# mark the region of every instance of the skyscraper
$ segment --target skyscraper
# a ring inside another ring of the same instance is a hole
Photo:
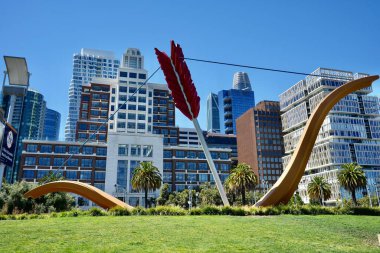
[[[250,83],[247,74],[242,72],[239,72],[234,75],[233,85],[233,89],[226,90],[222,90],[218,92],[218,105],[219,109],[220,131],[221,133],[230,134],[236,134],[236,119],[249,109],[255,106],[254,91],[252,91]]]
[[[236,122],[237,126],[238,158],[239,162],[249,164],[259,179],[259,183],[258,188],[261,190],[266,190],[274,184],[280,176],[283,170],[282,163],[282,157],[284,154],[283,141],[281,131],[281,122],[279,102],[273,101],[262,101],[239,117]]]
[[[44,121],[43,134],[42,139],[45,140],[56,141],[59,139],[59,135],[61,118],[61,114],[57,111],[47,108],[46,109]]]
[[[367,95],[373,91],[371,86],[346,96],[335,105],[326,118],[321,128],[307,165],[305,174],[302,178],[298,190],[304,202],[309,202],[307,187],[312,178],[316,176],[323,176],[332,186],[332,195],[328,202],[335,202],[336,200],[349,197],[347,192],[340,185],[337,179],[337,175],[342,165],[347,163],[356,162],[363,167],[366,174],[370,192],[374,192],[373,187],[379,187],[380,183],[380,136],[379,101],[377,97]],[[334,89],[344,84],[349,80],[357,79],[369,75],[345,71],[322,68],[318,68],[309,76],[294,85],[280,95],[280,103],[285,152],[287,156],[283,157],[284,169],[288,163],[299,141],[306,123],[312,112],[324,97]],[[366,189],[357,190],[357,196],[362,196]]]
[[[220,125],[219,112],[218,99],[218,95],[213,93],[210,93],[207,98],[207,130],[208,132],[212,132],[219,133],[220,131]]]
[[[81,49],[81,52],[73,55],[73,75],[70,83],[69,92],[69,112],[65,128],[65,137],[66,141],[74,141],[75,139],[76,124],[79,117],[80,102],[82,89],[82,85],[89,84],[94,77],[105,78],[111,78],[115,79],[117,76],[117,71],[120,64],[119,60],[115,59],[113,52],[107,51],[88,49]]]
[[[233,89],[244,90],[252,91],[250,90],[252,90],[249,78],[247,73],[243,72],[237,72],[234,74],[233,81]]]

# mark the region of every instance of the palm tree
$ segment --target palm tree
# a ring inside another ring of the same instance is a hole
[[[321,205],[323,205],[323,199],[329,199],[331,196],[331,185],[321,176],[315,176],[315,178],[314,176],[309,184],[308,183],[307,191],[310,199],[318,199]]]
[[[145,194],[145,208],[147,208],[148,200],[148,191],[151,190],[155,190],[161,187],[162,178],[158,168],[154,166],[153,166],[152,162],[141,162],[139,166],[140,167],[135,168],[132,179],[131,180],[132,188],[138,190],[143,190]]]
[[[257,177],[254,172],[250,166],[244,163],[240,163],[233,169],[232,170],[227,180],[227,184],[229,189],[235,189],[241,192],[242,200],[242,204],[245,205],[246,203],[246,197],[245,195],[247,190],[253,190],[257,183]]]
[[[367,183],[365,174],[361,166],[356,163],[349,163],[341,166],[342,170],[340,171],[338,175],[338,179],[341,185],[347,190],[351,192],[351,195],[354,205],[357,205],[357,202],[355,192],[357,188],[361,187],[365,187]]]

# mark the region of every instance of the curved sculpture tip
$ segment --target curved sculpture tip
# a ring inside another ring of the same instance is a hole
[[[37,187],[31,190],[24,194],[25,197],[37,198],[48,193],[57,192],[68,192],[77,194],[82,196],[90,200],[98,205],[103,208],[108,209],[118,206],[124,208],[132,209],[133,207],[116,198],[101,190],[93,186],[83,183],[75,181],[70,181],[64,180],[62,181],[57,181],[48,183]]]
[[[337,102],[349,94],[356,91],[370,86],[375,80],[379,79],[379,75],[375,75],[353,80],[335,89],[324,98],[313,112],[308,120],[300,139],[288,165],[284,170],[281,176],[275,184],[254,206],[273,206],[281,204],[287,204],[290,199],[297,188],[300,181],[303,175],[321,126],[329,112]]]

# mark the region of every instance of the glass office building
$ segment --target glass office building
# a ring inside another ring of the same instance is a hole
[[[219,119],[220,132],[227,134],[236,134],[236,119],[249,109],[255,106],[254,91],[252,91],[251,85],[247,74],[242,72],[238,72],[234,74],[233,83],[233,89],[226,90],[222,90],[218,92],[218,97]]]
[[[219,112],[218,99],[218,95],[211,92],[207,98],[207,131],[210,132],[220,133],[220,125]]]
[[[321,128],[307,165],[305,174],[301,180],[298,190],[303,200],[309,202],[307,187],[312,178],[316,176],[323,176],[332,186],[332,195],[328,202],[336,202],[348,197],[348,193],[338,184],[337,175],[342,164],[355,162],[362,166],[367,176],[368,187],[357,191],[358,198],[366,194],[374,194],[376,188],[380,187],[380,126],[379,101],[377,97],[368,95],[372,92],[372,86],[348,95],[337,103],[326,118]],[[302,134],[307,121],[313,111],[327,94],[348,81],[360,78],[369,75],[345,71],[322,68],[318,68],[309,76],[295,84],[279,96],[280,100],[282,127],[284,138],[285,155],[283,159],[284,169],[288,163]]]
[[[59,135],[61,118],[61,114],[57,111],[47,108],[46,109],[44,121],[43,135],[42,138],[44,140],[56,141],[59,139]]]
[[[228,134],[236,134],[236,119],[249,109],[255,106],[254,91],[230,89],[231,90],[223,90],[218,92],[219,113],[220,123],[220,132]]]

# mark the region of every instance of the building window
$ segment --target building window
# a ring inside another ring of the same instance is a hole
[[[192,162],[188,162],[190,163],[187,163],[187,169],[190,170],[196,170],[196,163]]]
[[[54,151],[56,153],[62,153],[60,154],[66,153],[66,146],[55,146]]]
[[[139,79],[146,79],[146,74],[143,74],[139,73],[138,75]]]
[[[105,190],[105,184],[103,183],[94,183],[94,186],[99,189],[103,191]]]
[[[52,146],[50,145],[41,145],[40,150],[41,153],[51,153],[52,151]]]
[[[204,152],[198,152],[198,158],[203,159],[205,159],[205,155]]]
[[[137,78],[137,73],[130,72],[129,75],[130,78]]]
[[[141,154],[141,146],[139,145],[131,145],[131,156],[140,156]]]
[[[153,146],[151,145],[144,145],[142,146],[143,150],[143,156],[146,157],[152,157],[153,155]]]
[[[208,170],[208,167],[207,163],[198,163],[198,166],[199,170]]]
[[[176,173],[176,181],[179,182],[184,182],[185,180],[185,174],[183,173]]]
[[[176,162],[176,170],[185,170],[185,163],[183,162]]]
[[[106,169],[106,160],[96,160],[95,163],[95,168],[102,169]]]
[[[220,164],[220,167],[221,171],[229,171],[230,169],[230,165],[228,164]]]
[[[172,162],[164,162],[164,164],[163,169],[166,170],[171,170],[172,168]]]
[[[211,152],[211,155],[212,159],[218,159],[219,157],[217,152]]]
[[[172,181],[172,174],[170,171],[169,173],[165,172],[164,174],[163,172],[163,182],[166,183],[171,183]]]
[[[66,166],[72,166],[77,167],[79,163],[78,160],[79,159],[72,158],[68,160],[66,164]]]
[[[164,150],[164,155],[163,153],[164,158],[172,158],[172,151],[168,150]]]
[[[26,150],[28,152],[37,152],[37,145],[35,144],[28,144]]]
[[[39,165],[46,166],[50,166],[51,159],[47,157],[40,157],[39,160]]]
[[[69,154],[79,154],[79,146],[69,146]]]
[[[38,170],[37,173],[37,178],[39,179],[44,177],[48,175],[49,171],[50,170]]]
[[[34,157],[26,157],[25,160],[24,165],[36,165],[36,158]]]
[[[23,173],[23,177],[26,179],[34,179],[34,174],[35,174],[33,170],[24,170]]]
[[[190,182],[197,182],[197,180],[196,175],[198,174],[187,174],[187,181]]]
[[[196,152],[194,151],[187,151],[187,158],[196,158]]]
[[[124,72],[120,71],[120,77],[124,77],[127,78],[128,76],[128,72]]]
[[[81,167],[85,168],[89,168],[92,167],[92,159],[82,159],[81,162]]]
[[[228,153],[220,153],[220,159],[227,160],[229,159],[229,157]]]
[[[199,174],[199,182],[208,182],[208,174]]]
[[[63,164],[65,160],[64,158],[54,158],[53,162],[53,166],[59,166],[63,165]]]
[[[67,170],[66,173],[66,179],[73,180],[77,180],[77,171],[73,171]]]
[[[105,172],[99,171],[95,171],[95,180],[98,181],[104,181],[105,179]]]
[[[93,147],[83,147],[82,153],[85,154],[93,154],[94,152],[93,151]]]
[[[118,160],[117,175],[117,186],[121,187],[126,188],[127,184],[127,175],[128,161],[126,160]]]
[[[92,175],[91,171],[80,171],[80,180],[91,180],[91,173]]]
[[[176,157],[179,158],[184,158],[185,156],[185,151],[180,150],[179,152],[177,149],[176,153]]]
[[[118,155],[121,156],[128,156],[128,144],[119,144],[118,149]]]

